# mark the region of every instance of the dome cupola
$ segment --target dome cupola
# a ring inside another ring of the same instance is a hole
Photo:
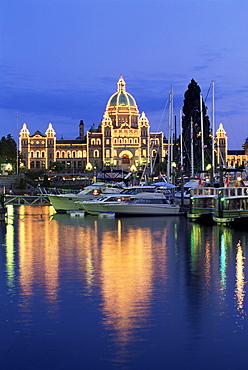
[[[122,75],[121,74],[119,80],[117,84],[118,88],[118,91],[110,97],[110,98],[107,105],[107,110],[109,106],[110,107],[124,106],[137,107],[136,104],[135,100],[132,96],[132,95],[127,92],[126,91],[125,86],[126,84],[124,80]]]

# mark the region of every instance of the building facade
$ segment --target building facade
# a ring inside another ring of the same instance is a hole
[[[55,130],[50,122],[44,135],[39,130],[32,134],[30,133],[25,122],[20,132],[19,146],[22,157],[22,166],[26,169],[41,169],[48,170],[50,166],[53,162],[62,162],[65,168],[65,172],[73,174],[82,173],[86,169],[96,169],[100,170],[109,167],[117,169],[130,170],[132,167],[138,169],[156,162],[162,162],[167,158],[168,144],[164,136],[163,132],[154,133],[150,132],[150,124],[144,112],[140,114],[134,97],[126,91],[126,83],[121,75],[117,84],[117,91],[108,100],[102,121],[98,127],[92,126],[90,130],[85,133],[84,122],[81,120],[79,124],[79,136],[74,140],[57,139]],[[215,136],[215,149],[217,160],[217,164],[222,164],[228,167],[237,167],[246,165],[248,160],[248,140],[244,146],[244,150],[228,150],[228,139],[222,123],[220,124]]]
[[[99,127],[92,126],[90,130],[85,133],[84,122],[80,120],[79,127],[79,137],[74,140],[57,139],[55,130],[50,122],[45,134],[38,131],[31,135],[25,122],[20,132],[20,139],[19,146],[23,161],[22,166],[27,169],[48,169],[51,163],[58,161],[63,163],[67,173],[78,173],[82,172],[86,169],[94,168],[101,169],[110,167],[118,169],[129,170],[133,165],[137,168],[142,167],[148,164],[152,161],[164,161],[167,151],[167,144],[163,132],[155,133],[150,132],[150,124],[144,112],[140,114],[135,100],[132,95],[126,91],[125,82],[121,75],[117,85],[117,92],[112,95],[108,101],[103,117]]]

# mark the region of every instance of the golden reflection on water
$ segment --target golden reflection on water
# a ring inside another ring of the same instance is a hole
[[[245,280],[244,267],[245,267],[244,263],[245,257],[243,256],[243,252],[242,247],[240,241],[239,241],[237,245],[236,262],[236,286],[235,290],[237,305],[237,310],[242,311],[244,307],[245,289]]]
[[[106,317],[105,323],[108,327],[116,330],[119,341],[124,342],[128,340],[130,330],[139,326],[139,321],[144,320],[148,313],[149,303],[151,299],[152,291],[153,263],[152,265],[153,241],[151,230],[147,229],[134,229],[130,228],[126,234],[121,233],[121,222],[119,219],[117,232],[113,233],[111,231],[104,233],[102,241],[103,246],[102,251],[102,266],[101,270],[103,305],[103,310]]]
[[[8,219],[6,225],[5,241],[6,245],[6,266],[7,282],[9,290],[9,292],[12,292],[14,287],[15,273],[14,249],[14,210],[13,206],[8,206],[7,209]]]

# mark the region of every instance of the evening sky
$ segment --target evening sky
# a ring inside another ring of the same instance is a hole
[[[15,139],[24,122],[32,134],[38,129],[44,134],[49,123],[53,124],[57,138],[73,139],[78,136],[78,126],[80,119],[84,120],[87,131],[93,123],[98,126],[102,118],[109,98],[117,89],[117,84],[120,74],[125,78],[127,91],[134,96],[140,112],[144,111],[149,119],[152,131],[164,131],[167,137],[168,125],[168,97],[173,85],[174,111],[179,126],[179,112],[183,105],[184,94],[192,78],[199,84],[212,121],[212,108],[211,81],[215,81],[215,126],[222,122],[227,133],[230,149],[241,149],[248,134],[248,80],[247,76],[248,54],[248,2],[236,0],[197,0],[124,0],[0,0],[0,79],[1,83],[0,116],[0,137],[11,133]]]

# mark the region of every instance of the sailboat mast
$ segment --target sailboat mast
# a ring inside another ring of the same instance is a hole
[[[203,106],[202,102],[203,98],[201,93],[200,96],[200,105],[201,121],[201,147],[202,163],[202,170],[203,172],[205,167],[204,158],[204,135],[203,118],[203,110],[202,106]]]
[[[169,109],[168,126],[168,147],[167,154],[168,152],[167,159],[167,179],[168,183],[170,181],[170,177],[171,161],[171,98],[172,98],[170,93],[169,95],[170,101],[169,105]]]
[[[193,146],[194,148],[193,141],[193,120],[191,116],[191,177],[195,176],[194,175],[194,159]]]
[[[212,166],[213,176],[215,172],[215,109],[214,102],[215,98],[214,93],[214,87],[215,81],[212,81]]]
[[[19,161],[18,148],[19,148],[18,143],[19,140],[18,135],[18,111],[16,114],[16,128],[17,132],[16,135],[17,133],[16,148],[16,173],[18,176],[19,167],[18,169],[19,165]]]
[[[182,110],[180,110],[180,158],[181,170],[183,167],[183,145],[182,130]]]
[[[172,170],[172,163],[174,159],[174,152],[173,154],[174,149],[173,146],[174,148],[173,132],[173,125],[174,117],[173,113],[174,109],[173,104],[173,85],[171,85],[171,136],[170,134],[171,138],[171,162],[170,167]]]

